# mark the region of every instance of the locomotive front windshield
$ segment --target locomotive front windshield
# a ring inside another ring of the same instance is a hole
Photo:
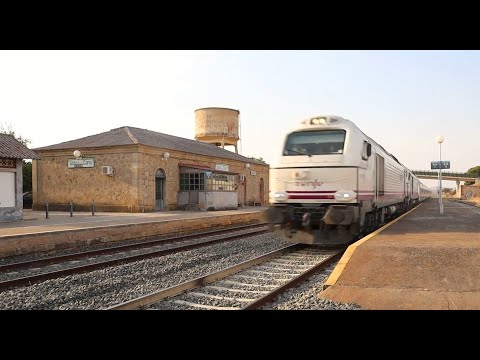
[[[310,156],[313,155],[343,154],[344,145],[346,132],[343,130],[321,130],[317,131],[308,131],[294,132],[289,135],[287,139],[283,154],[287,156],[306,155]]]

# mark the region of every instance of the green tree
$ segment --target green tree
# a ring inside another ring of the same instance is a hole
[[[22,161],[23,177],[23,192],[32,191],[32,163],[24,160]],[[14,136],[16,140],[26,146],[31,143],[31,141],[19,135],[17,135],[10,124],[6,125],[0,122],[0,133],[8,134]]]
[[[22,165],[23,171],[23,192],[33,191],[32,190],[32,163],[27,161],[23,160],[23,167]]]
[[[28,139],[24,138],[21,136],[16,134],[14,130],[12,128],[11,124],[6,124],[0,123],[0,133],[8,134],[14,136],[16,140],[23,144],[23,145],[27,146],[32,142]]]
[[[266,164],[265,160],[261,157],[258,158],[254,157],[249,157],[247,158],[252,159],[256,161],[260,162],[264,164]]]
[[[475,176],[480,177],[480,166],[476,166],[467,170],[467,174],[477,175]],[[465,185],[472,185],[476,182],[465,182]]]

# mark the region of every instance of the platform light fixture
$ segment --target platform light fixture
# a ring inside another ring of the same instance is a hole
[[[246,163],[245,166],[246,169],[249,169],[251,167],[250,163]]]
[[[162,159],[163,160],[168,160],[168,159],[170,156],[169,152],[164,152]]]
[[[75,150],[73,153],[73,154],[77,159],[82,157],[82,153],[78,150]]]

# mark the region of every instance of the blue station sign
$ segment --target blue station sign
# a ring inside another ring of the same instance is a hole
[[[432,161],[431,164],[431,169],[433,170],[437,170],[441,168],[442,169],[450,169],[450,161]]]

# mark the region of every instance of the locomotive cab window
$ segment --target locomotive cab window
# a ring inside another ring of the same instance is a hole
[[[315,155],[343,154],[346,131],[342,130],[321,130],[319,131],[312,131],[292,132],[287,138],[283,152],[283,155],[289,156],[308,155],[308,156]]]

